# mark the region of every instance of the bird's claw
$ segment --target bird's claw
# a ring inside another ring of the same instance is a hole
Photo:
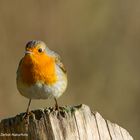
[[[22,118],[25,124],[28,125],[29,125],[29,117],[33,115],[33,113],[31,112],[26,112],[23,116],[23,118]]]

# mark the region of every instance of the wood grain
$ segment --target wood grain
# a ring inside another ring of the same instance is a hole
[[[88,106],[83,104],[82,105],[74,106],[61,107],[59,112],[54,110],[53,108],[49,108],[36,110],[32,111],[32,114],[29,119],[29,125],[25,124],[23,120],[24,113],[19,114],[15,117],[2,120],[1,119],[0,126],[0,140],[133,140],[133,139],[127,131],[119,126],[119,125],[109,122],[111,121],[106,120],[97,112],[92,112]]]

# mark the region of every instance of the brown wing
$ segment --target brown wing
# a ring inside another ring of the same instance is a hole
[[[62,69],[64,73],[68,73],[67,72],[64,65],[61,60],[60,57],[59,55],[59,57],[57,56],[55,60],[57,65]]]

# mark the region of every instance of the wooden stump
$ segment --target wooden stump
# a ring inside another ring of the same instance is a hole
[[[32,115],[30,117],[29,121],[29,125],[27,126],[23,120],[23,117],[24,113],[22,113],[12,118],[5,119],[0,122],[0,140],[133,140],[133,139],[126,130],[122,128],[116,124],[114,124],[107,120],[103,119],[101,115],[97,112],[92,112],[88,106],[84,105],[78,105],[80,106],[65,107],[61,107],[59,113],[52,108],[49,108],[37,110],[32,111]]]

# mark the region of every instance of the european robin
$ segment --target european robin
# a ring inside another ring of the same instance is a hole
[[[58,109],[57,98],[59,97],[63,94],[66,89],[67,85],[67,77],[66,70],[63,64],[59,55],[55,52],[49,49],[43,41],[34,40],[27,42],[25,49],[25,54],[21,60],[18,67],[16,80],[17,82],[17,89],[19,90],[20,94],[30,99],[29,100],[29,101],[26,113],[29,114],[29,107],[32,99],[43,99],[54,98],[55,100],[55,108]]]

